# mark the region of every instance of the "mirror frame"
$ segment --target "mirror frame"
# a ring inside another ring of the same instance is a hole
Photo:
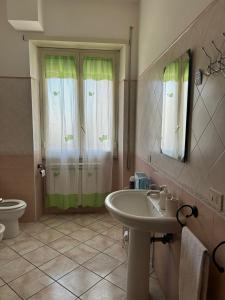
[[[190,124],[191,123],[190,116],[191,118],[190,111],[191,96],[192,88],[192,76],[193,58],[193,54],[191,49],[188,49],[187,51],[182,54],[178,57],[177,58],[181,57],[182,55],[187,54],[189,58],[189,72],[188,83],[187,102],[186,116],[185,133],[184,153],[184,154],[182,158],[176,158],[163,153],[161,146],[161,141],[160,144],[160,152],[162,155],[174,160],[182,162],[186,162],[187,161],[188,153],[188,143]],[[161,124],[161,131],[160,142],[162,139],[162,121]],[[163,75],[165,71],[167,66],[170,62],[168,62],[166,66],[165,66],[163,70]]]

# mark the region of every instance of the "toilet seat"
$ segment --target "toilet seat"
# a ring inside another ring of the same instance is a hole
[[[0,202],[0,211],[14,210],[17,209],[21,208],[26,207],[26,203],[22,200],[16,199],[6,199],[8,200],[3,200],[3,202]]]

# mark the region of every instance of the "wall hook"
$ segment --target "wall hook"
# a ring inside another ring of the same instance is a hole
[[[217,51],[217,53],[218,51],[221,56],[223,55],[222,51],[218,48],[213,39],[211,42],[214,47]]]
[[[212,66],[213,62],[212,64],[212,58],[206,51],[204,47],[201,48],[206,56],[206,58],[207,56],[209,60],[209,64],[207,70],[205,74],[206,75],[208,76],[212,74]]]
[[[217,262],[216,259],[215,255],[216,257],[216,252],[221,245],[225,244],[225,241],[223,241],[217,245],[214,249],[212,255],[212,260],[216,267],[220,273],[224,273],[225,270],[224,267],[220,266]]]
[[[194,216],[196,219],[198,216],[198,208],[195,206],[193,206],[186,204],[184,205],[183,205],[179,208],[178,209],[176,213],[176,217],[178,222],[181,226],[182,227],[183,227],[186,225],[182,223],[179,218],[179,212],[185,207],[187,207],[191,209],[191,210],[190,214],[185,215],[186,218],[188,218],[192,216]]]
[[[209,58],[211,64],[212,61],[212,58],[211,57],[206,51],[204,47],[201,48],[207,57]]]

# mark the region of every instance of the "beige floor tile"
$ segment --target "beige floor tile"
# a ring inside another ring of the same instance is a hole
[[[82,242],[86,241],[92,238],[98,234],[96,232],[89,229],[85,227],[81,228],[81,229],[74,232],[70,235],[71,237]]]
[[[60,254],[56,251],[47,246],[44,246],[38,249],[28,253],[24,255],[25,260],[26,259],[36,266],[40,266],[46,263],[54,258]]]
[[[61,217],[68,221],[70,221],[74,219],[76,215],[75,213],[70,213],[72,214],[62,214]]]
[[[55,216],[55,217],[47,219],[47,220],[41,222],[44,224],[50,227],[56,227],[66,222],[67,221],[63,218],[59,216]]]
[[[73,221],[74,222],[82,226],[87,226],[95,222],[96,222],[96,218],[95,220],[94,218],[89,216],[83,215],[84,216],[76,217],[74,218]]]
[[[39,222],[42,222],[47,220],[48,219],[53,218],[57,215],[51,214],[44,214],[46,215],[42,215],[39,219]]]
[[[118,221],[113,218],[109,215],[104,216],[101,220],[102,221],[112,225],[117,225],[120,223]]]
[[[35,269],[27,273],[13,281],[9,284],[12,289],[20,296],[24,299],[26,299],[30,297],[41,290],[45,287],[54,282],[52,279],[39,270]]]
[[[63,253],[74,261],[80,264],[82,264],[88,260],[92,258],[98,254],[99,254],[99,251],[88,246],[84,244],[81,244],[67,252]]]
[[[104,213],[91,213],[87,214],[88,216],[94,218],[96,220],[98,220],[104,217],[105,217],[106,214]]]
[[[113,245],[109,248],[104,251],[104,253],[105,253],[121,261],[121,262],[125,262],[126,261],[128,257],[127,252],[122,246],[122,243],[117,243]]]
[[[96,285],[83,295],[81,297],[82,300],[125,300],[126,295],[124,291],[107,281],[105,280],[103,280],[96,284]]]
[[[80,244],[80,241],[78,241],[70,237],[66,236],[62,236],[62,237],[48,244],[51,248],[53,248],[58,251],[58,252],[63,253],[70,250],[76,246]]]
[[[100,253],[92,259],[88,261],[84,264],[85,267],[94,272],[100,276],[104,277],[114,270],[117,266],[121,264],[121,262],[114,258],[105,254],[101,253]]]
[[[25,240],[30,237],[30,235],[22,231],[20,231],[19,236],[18,234],[15,238],[3,240],[3,243],[9,246],[10,246],[18,242]]]
[[[27,237],[20,241],[16,242],[10,246],[11,248],[17,252],[22,255],[32,251],[43,246],[43,243],[31,237]]]
[[[53,229],[49,229],[47,230],[46,230],[34,236],[34,237],[38,239],[42,242],[45,243],[49,243],[63,236],[63,234]]]
[[[39,222],[34,222],[36,223],[21,223],[20,226],[21,230],[29,234],[34,235],[44,231],[49,228],[45,225]]]
[[[61,225],[56,227],[55,229],[67,235],[71,234],[72,233],[75,231],[79,230],[83,227],[73,222],[67,222],[62,224]]]
[[[107,236],[117,241],[122,241],[123,236],[123,232],[122,229],[118,228],[115,226],[110,229],[102,233],[102,234]]]
[[[79,266],[79,265],[70,259],[62,255],[60,255],[43,265],[39,267],[39,268],[49,276],[56,280],[57,280],[63,276],[70,272]]]
[[[1,267],[6,264],[15,259],[20,257],[15,251],[4,245],[4,247],[0,248],[0,267]]]
[[[0,288],[0,299],[3,300],[21,300],[21,299],[9,286],[5,285],[1,287]]]
[[[106,278],[108,280],[119,287],[126,291],[127,283],[127,263],[126,265],[125,263],[121,265],[108,275]]]
[[[106,231],[110,228],[111,228],[111,224],[109,228],[104,222],[98,221],[100,222],[96,222],[91,224],[87,226],[88,228],[95,231],[99,233],[102,233]]]
[[[102,235],[99,235],[91,239],[84,243],[87,244],[89,246],[94,248],[100,251],[104,251],[105,250],[111,246],[115,243],[115,241],[107,237]]]
[[[23,258],[19,258],[12,261],[0,268],[0,277],[7,283],[15,279],[29,271],[35,268],[35,267],[24,259]]]
[[[82,267],[76,269],[59,280],[60,285],[61,284],[68,289],[73,293],[78,296],[79,296],[85,292],[93,286],[99,281],[101,280],[101,277],[100,277],[93,273]]]
[[[98,224],[99,222],[102,226],[102,227],[106,228],[106,230],[111,228],[116,225],[108,223],[107,222],[101,219],[99,221],[98,219]]]
[[[102,219],[111,215],[107,212],[109,211],[107,211],[104,213],[99,214],[99,219]]]
[[[54,283],[45,288],[30,298],[28,299],[33,300],[73,300],[78,298],[57,283]]]

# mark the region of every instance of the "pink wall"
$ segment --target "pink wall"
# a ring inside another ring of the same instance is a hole
[[[215,60],[219,54],[212,47],[211,43],[213,39],[225,54],[225,44],[222,36],[225,26],[225,1],[215,1],[177,41],[160,59],[148,68],[138,79],[137,119],[136,126],[136,163],[135,170],[144,172],[153,178],[156,183],[166,184],[171,192],[177,194],[183,203],[195,204],[199,210],[199,217],[188,219],[188,226],[193,232],[205,245],[211,254],[213,249],[217,244],[225,239],[225,211],[218,212],[208,204],[209,187],[212,187],[225,194],[225,103],[225,76],[221,73],[204,77],[202,85],[197,86],[194,82],[194,74],[199,69],[205,70],[209,61],[201,49],[203,45]],[[169,158],[160,154],[163,85],[162,78],[163,70],[166,64],[172,61],[185,52],[188,48],[192,49],[193,55],[192,94],[189,135],[188,140],[188,161],[184,163]],[[180,236],[177,236],[174,242],[170,245],[156,245],[155,267],[162,287],[168,300],[178,300],[178,272],[179,266]],[[208,295],[208,299],[223,300],[225,293],[225,275],[218,272],[211,263]],[[218,250],[218,260],[225,268],[225,246]]]
[[[208,249],[211,255],[213,249],[217,244],[225,239],[225,218],[217,213],[216,211],[202,201],[192,196],[167,177],[161,174],[148,164],[136,156],[136,170],[145,172],[149,176],[158,184],[166,184],[171,192],[175,192],[178,194],[183,203],[198,206],[199,214],[198,218],[188,218],[187,225],[191,230],[204,244]],[[173,243],[166,245],[155,244],[155,267],[157,274],[159,277],[161,286],[168,300],[174,300],[178,299],[178,275],[180,251],[180,235],[176,235]],[[208,300],[223,300],[225,293],[225,273],[220,274],[211,261],[210,266],[210,271],[208,291]],[[225,267],[225,247],[221,247],[217,253],[217,258],[221,265]]]
[[[38,159],[34,154],[33,133],[33,128],[32,124],[33,120],[33,115],[37,111],[32,109],[31,92],[31,79],[22,77],[0,77],[0,105],[1,109],[0,128],[0,196],[6,198],[22,199],[28,204],[24,215],[21,220],[26,221],[34,221],[41,214],[40,184],[38,184],[39,177],[38,179],[36,168],[36,163]]]

